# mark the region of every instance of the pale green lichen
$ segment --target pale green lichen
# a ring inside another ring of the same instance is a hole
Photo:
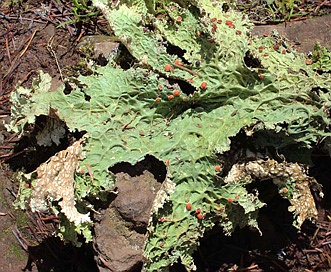
[[[144,253],[146,260],[144,267],[146,271],[164,271],[180,259],[189,271],[195,269],[191,253],[197,248],[199,237],[216,224],[222,225],[225,233],[230,235],[236,227],[252,226],[257,228],[258,210],[264,206],[255,191],[247,192],[246,187],[253,177],[244,169],[235,182],[225,182],[232,179],[216,175],[215,165],[220,163],[219,157],[230,149],[231,138],[243,130],[248,137],[261,133],[275,137],[257,137],[256,147],[273,146],[279,148],[291,147],[308,149],[330,134],[330,96],[331,77],[329,72],[323,71],[316,72],[313,65],[307,65],[305,56],[297,53],[275,33],[262,39],[249,36],[251,24],[246,17],[232,9],[223,11],[224,1],[168,1],[163,8],[163,16],[154,16],[155,11],[154,1],[118,1],[116,6],[108,6],[108,1],[94,0],[94,5],[102,10],[119,40],[125,45],[137,62],[129,70],[123,70],[116,63],[97,69],[97,74],[78,78],[80,88],[76,87],[68,94],[64,94],[62,87],[52,93],[41,87],[43,74],[32,86],[32,91],[20,87],[12,95],[13,102],[11,128],[22,133],[25,123],[33,123],[35,116],[53,113],[66,124],[69,130],[87,131],[84,147],[86,158],[78,164],[86,174],[75,174],[74,186],[76,202],[88,195],[97,196],[101,191],[108,190],[113,186],[113,178],[108,169],[117,163],[125,161],[133,164],[143,159],[148,154],[168,163],[168,189],[160,192],[160,199],[155,202]],[[298,210],[297,199],[312,199],[309,191],[310,179],[304,189],[293,192],[293,199],[288,199],[294,207],[294,217],[300,226],[305,219],[316,216],[313,203],[309,207],[313,213],[306,213],[307,209]],[[262,161],[256,161],[263,169],[254,175],[256,179],[274,178]],[[169,42],[185,52],[181,56],[168,54],[167,49]],[[193,209],[200,208],[204,219],[199,219],[185,208],[188,201]],[[293,178],[283,182],[290,188],[300,188],[299,179]],[[175,88],[181,89],[180,97],[168,98]],[[166,63],[172,65],[170,71],[165,70]],[[285,162],[277,166],[287,168]],[[202,82],[207,82],[206,88],[201,86]],[[185,64],[175,64],[176,59]]]

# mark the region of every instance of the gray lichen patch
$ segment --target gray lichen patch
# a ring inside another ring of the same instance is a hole
[[[315,179],[307,175],[306,168],[298,164],[299,163],[278,162],[272,159],[267,160],[257,160],[234,165],[225,179],[225,182],[230,183],[234,183],[246,180],[252,180],[257,179],[261,181],[269,179],[272,179],[273,183],[278,186],[280,193],[284,198],[288,199],[291,205],[288,210],[293,213],[296,220],[296,224],[299,228],[306,219],[317,219],[317,211],[313,197],[310,188],[313,186],[318,189],[319,185]],[[320,194],[322,196],[321,191]]]
[[[38,132],[36,136],[37,144],[41,146],[51,146],[53,142],[54,143],[59,146],[61,138],[64,138],[66,132],[65,125],[64,123],[57,119],[53,118],[47,118],[46,121],[45,127],[40,131]]]
[[[33,173],[37,173],[37,180],[35,181],[34,188],[31,195],[30,204],[32,211],[46,211],[49,207],[49,202],[54,201],[58,201],[61,208],[61,212],[65,214],[68,219],[76,225],[90,221],[89,214],[82,214],[78,212],[75,206],[74,191],[74,176],[79,164],[79,160],[83,159],[84,157],[81,144],[83,140],[79,140],[65,150],[59,152],[53,156],[46,162],[42,164],[33,172],[25,176],[29,178]]]

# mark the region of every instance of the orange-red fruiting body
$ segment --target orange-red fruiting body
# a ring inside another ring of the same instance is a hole
[[[221,168],[221,166],[220,165],[216,165],[215,167],[215,171],[218,172],[220,172]]]
[[[176,90],[173,91],[173,95],[176,97],[179,97],[180,95],[180,91],[176,89]]]
[[[312,63],[312,61],[308,59],[307,58],[305,62],[307,65],[311,65]]]
[[[176,59],[175,62],[176,65],[181,66],[183,65],[180,60]]]
[[[170,64],[166,64],[164,68],[165,70],[165,71],[169,72],[172,71],[172,66]]]
[[[205,81],[201,83],[200,88],[202,89],[206,89],[207,87],[207,81],[206,83]]]
[[[198,215],[197,213],[197,218],[200,220],[204,219],[204,215],[200,213]]]
[[[227,25],[231,28],[235,28],[235,26],[232,21],[228,20],[226,20],[225,24]]]

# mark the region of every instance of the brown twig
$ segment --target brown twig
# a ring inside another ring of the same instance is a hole
[[[27,44],[21,53],[20,56],[21,57],[24,55],[31,43],[35,35],[38,30],[36,29],[32,34]]]
[[[27,241],[23,238],[21,234],[17,228],[16,226],[14,230],[12,230],[12,231],[13,234],[16,238],[20,244],[22,248],[26,251],[28,251],[28,245]]]
[[[30,76],[30,75],[36,71],[37,70],[32,70],[30,71],[26,74],[24,76],[22,79],[21,81],[20,79],[20,84],[24,83]]]
[[[86,30],[82,29],[79,35],[75,41],[75,42],[79,42],[85,32],[85,31]]]
[[[11,146],[2,146],[1,144],[0,149],[12,149],[15,147]]]
[[[23,152],[24,154],[27,150],[28,149],[24,149],[16,153],[9,152],[11,153],[5,154],[0,156],[0,159],[2,159],[1,163],[5,162],[11,159],[12,158],[22,154]]]
[[[38,243],[39,243],[41,239],[38,238],[36,233],[32,226],[31,225],[27,223],[27,226],[30,231],[37,242]]]
[[[310,17],[306,16],[300,16],[302,17],[297,17],[292,19],[291,18],[289,22],[302,21],[306,20]]]
[[[88,172],[92,182],[93,184],[94,180],[93,174],[90,164],[87,164]]]
[[[122,126],[122,130],[125,131],[123,130],[128,129],[133,128],[128,126],[134,121],[134,119],[137,117],[138,113],[139,112],[136,112],[134,116],[126,123]]]
[[[174,63],[173,65],[176,67],[188,72],[189,73],[195,76],[197,76],[201,78],[202,76],[200,74],[181,65],[178,65]]]
[[[12,63],[11,58],[9,47],[8,42],[8,38],[7,36],[5,40],[6,50],[7,54],[9,63],[10,65]]]
[[[22,20],[26,20],[35,22],[40,23],[44,23],[46,22],[42,20],[38,20],[31,18],[27,18],[21,17],[18,19]],[[6,18],[10,20],[17,20],[17,16],[7,16]]]
[[[50,216],[46,217],[40,217],[40,220],[43,221],[51,221],[59,219],[59,217],[57,216]]]
[[[325,5],[328,6],[327,3],[328,5],[329,0],[325,0],[325,1],[317,5],[317,6],[314,11],[314,13],[318,13],[317,12],[321,7]]]
[[[6,213],[14,220],[16,220],[16,217],[9,211]]]
[[[0,34],[0,38],[3,38],[1,37],[5,36],[9,34],[13,36],[13,35],[17,34],[18,31],[16,31],[13,33],[11,33],[12,29],[10,28],[8,29],[3,33]]]
[[[20,58],[21,58],[26,51],[30,44],[37,30],[34,31],[34,32],[28,40],[21,44],[19,49],[17,50],[20,51],[22,47],[23,49],[24,44],[28,43],[25,47],[22,52],[17,54],[12,61],[11,65],[8,70],[6,74],[3,77],[3,82],[6,82],[11,74],[11,72],[12,74],[17,67],[18,67]]]
[[[20,141],[19,140],[16,136],[19,134],[17,132],[13,134],[9,139],[4,142],[9,143]]]

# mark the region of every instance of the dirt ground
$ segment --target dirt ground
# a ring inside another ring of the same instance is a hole
[[[122,198],[112,199],[104,206],[100,205],[101,216],[95,218],[99,223],[95,230],[98,238],[94,245],[85,245],[79,249],[52,237],[59,220],[51,214],[34,214],[17,210],[12,206],[18,189],[15,180],[15,170],[20,169],[30,172],[51,156],[68,145],[69,138],[58,147],[38,148],[28,137],[18,140],[18,135],[9,133],[4,129],[3,122],[8,122],[10,115],[9,96],[18,83],[28,87],[39,69],[52,75],[54,89],[65,77],[75,75],[79,65],[86,55],[76,48],[83,36],[109,33],[107,22],[100,16],[95,21],[74,23],[70,21],[74,18],[68,1],[44,1],[28,0],[22,5],[9,6],[5,1],[0,4],[0,144],[0,180],[1,184],[0,199],[0,251],[3,255],[0,259],[0,271],[141,271],[141,257],[129,260],[133,263],[129,266],[121,250],[114,252],[118,263],[103,262],[109,241],[122,250],[127,240],[123,241],[123,237],[131,236],[142,245],[147,221],[139,222],[126,214],[125,207],[129,197],[135,201],[137,206],[146,205],[128,191],[126,183],[130,182],[139,188],[140,180],[159,183],[158,177],[140,169],[149,170],[150,165],[157,162],[149,161],[134,167],[122,165],[119,169],[113,169],[118,176]],[[315,164],[309,171],[324,187],[325,199],[318,201],[319,218],[316,224],[306,222],[300,234],[290,227],[291,215],[285,211],[288,204],[275,196],[266,196],[269,208],[262,212],[259,220],[264,234],[261,238],[253,231],[246,229],[236,231],[232,237],[224,237],[221,230],[216,228],[205,235],[195,256],[199,271],[331,271],[331,195],[330,191],[331,163],[329,156],[316,150],[312,159]],[[283,23],[279,25],[264,25],[256,27],[254,34],[260,34],[275,28],[292,42],[299,51],[307,53],[312,50],[314,42],[319,40],[325,47],[331,48],[331,15],[299,21]],[[116,232],[112,238],[109,234],[98,235],[110,227],[103,220],[102,214],[119,214],[126,223],[128,234],[121,236]],[[331,9],[330,1],[313,1],[316,8],[325,5],[327,12]],[[184,271],[179,263],[171,271]],[[246,269],[238,270],[237,265]],[[151,192],[142,192],[145,196]],[[120,268],[114,268],[119,262]],[[62,23],[66,23],[61,27],[57,27]]]

